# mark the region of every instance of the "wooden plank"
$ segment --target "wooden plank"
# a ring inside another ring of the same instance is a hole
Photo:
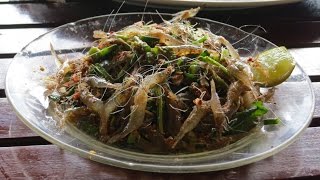
[[[92,1],[88,2],[50,3],[26,3],[4,4],[0,4],[0,17],[11,17],[9,18],[0,18],[0,25],[34,24],[59,24],[76,20],[81,18],[110,13],[112,9],[117,9],[122,3],[110,1],[100,2],[102,1]],[[263,8],[239,9],[238,10],[232,9],[214,10],[210,9],[204,10],[199,15],[203,17],[207,17],[222,20],[229,17],[237,19],[239,17],[243,17],[243,19],[254,19],[260,22],[268,20],[271,21],[289,21],[320,20],[320,14],[318,10],[320,6],[318,0],[306,0],[301,3],[296,4]],[[144,6],[137,6],[126,4],[122,7],[121,12],[136,12],[143,11]],[[172,10],[175,7],[160,7],[154,8],[148,7],[147,11],[155,12],[155,8],[159,10],[159,12],[176,12],[178,7]]]
[[[280,45],[284,45],[290,47],[304,47],[319,46],[320,42],[320,33],[318,30],[320,26],[320,13],[314,8],[320,6],[316,1],[306,1],[301,5],[286,5],[291,8],[277,7],[233,10],[231,11],[215,11],[203,10],[198,16],[228,23],[239,27],[246,24],[255,25],[260,25],[267,30],[267,34],[260,32],[256,33]],[[9,18],[0,18],[0,28],[43,27],[53,27],[70,22],[89,17],[106,14],[110,13],[113,9],[117,9],[120,4],[116,2],[99,2],[81,3],[34,3],[12,4],[0,4],[0,17],[11,17]],[[142,11],[143,7],[125,4],[120,12]],[[173,10],[157,8],[159,12],[175,12],[179,10]],[[148,8],[147,11],[155,12],[156,8]],[[249,28],[244,30],[250,31]]]
[[[320,82],[316,82],[318,83],[312,83],[314,92],[315,94],[315,109],[313,117],[316,118],[320,119],[318,118],[320,118]],[[318,120],[317,120],[320,125],[320,120]]]
[[[320,47],[315,47],[313,48],[295,48],[289,49],[290,52],[293,56],[296,61],[302,68],[311,78],[312,80],[316,81],[320,81],[320,76],[319,78],[320,72]]]
[[[80,157],[67,151],[62,150],[53,145],[39,146],[11,147],[4,147],[0,148],[0,179],[79,179],[90,177],[90,179],[155,179],[183,179],[187,178],[194,179],[212,179],[213,176],[216,179],[278,179],[291,177],[320,176],[320,152],[318,148],[320,145],[320,127],[316,128],[308,128],[297,141],[282,151],[271,157],[252,164],[232,169],[214,172],[191,174],[168,174],[152,173],[129,170],[113,167],[88,160]]]
[[[0,120],[0,139],[5,138],[30,137],[35,136],[38,136],[32,131],[24,124],[22,122],[15,114],[11,106],[5,98],[0,98],[0,115],[1,113]]]
[[[0,29],[0,54],[14,54],[18,52],[25,46],[34,39],[50,30],[50,28],[25,28],[23,29]]]
[[[0,89],[6,89],[4,88],[5,86],[5,78],[10,62],[11,64],[12,59],[0,59]]]

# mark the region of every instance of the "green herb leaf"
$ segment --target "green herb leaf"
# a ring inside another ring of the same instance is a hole
[[[279,124],[281,120],[278,118],[272,118],[268,119],[264,119],[263,123],[264,121],[264,125],[274,125]]]
[[[265,106],[264,108],[263,102],[259,101],[255,101],[250,108],[236,114],[234,119],[231,120],[229,125],[231,128],[230,130],[225,133],[228,134],[236,134],[242,132],[247,132],[253,128],[254,127],[255,127],[258,122],[258,118],[262,116],[268,112],[268,110]]]

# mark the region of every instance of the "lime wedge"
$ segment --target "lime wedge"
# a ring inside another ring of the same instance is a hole
[[[253,61],[249,61],[253,75],[253,79],[261,85],[259,86],[266,87],[270,87],[275,86],[283,82],[289,77],[293,70],[295,66],[295,62],[292,56],[285,47],[281,46],[283,47],[278,47],[265,51],[261,53],[256,57],[251,60]]]

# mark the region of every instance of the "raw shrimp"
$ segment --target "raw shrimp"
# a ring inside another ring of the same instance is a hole
[[[164,70],[160,72],[155,73],[145,77],[142,81],[135,95],[134,96],[134,104],[131,108],[131,113],[129,121],[127,125],[122,132],[112,137],[108,140],[108,143],[113,143],[123,138],[133,131],[139,128],[143,123],[143,121],[145,116],[145,112],[147,105],[148,93],[149,89],[154,87],[155,86],[160,83],[162,83],[167,80],[167,79],[171,74],[174,70],[172,66],[169,66]]]
[[[216,89],[215,84],[213,80],[210,81],[211,89],[211,101],[210,99],[211,111],[212,109],[214,120],[213,118],[217,131],[219,137],[220,135],[220,138],[224,127],[226,123],[226,118],[224,113],[220,102],[219,97],[216,92]]]
[[[180,129],[180,130],[176,137],[175,135],[173,146],[172,144],[172,148],[175,148],[178,143],[185,135],[186,134],[196,127],[197,125],[201,120],[209,111],[210,108],[209,107],[208,102],[202,102],[202,100],[200,100],[201,103],[196,104],[186,120],[184,122]]]

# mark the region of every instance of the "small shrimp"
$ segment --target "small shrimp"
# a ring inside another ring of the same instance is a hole
[[[217,36],[217,41],[226,46],[227,50],[228,49],[231,56],[233,58],[237,60],[240,60],[240,56],[238,52],[236,51],[238,50],[235,50],[231,43],[222,36]]]
[[[218,136],[222,137],[221,136],[223,129],[224,125],[226,122],[226,118],[224,113],[222,109],[221,103],[220,102],[219,97],[216,92],[215,84],[213,80],[210,81],[211,89],[211,98],[210,102],[211,106],[211,111],[212,109],[214,119],[214,123],[217,129]]]
[[[129,77],[131,78],[125,79],[124,85],[116,91],[114,93],[107,101],[104,105],[103,108],[101,115],[100,128],[100,132],[101,136],[106,136],[108,133],[108,126],[110,115],[112,112],[116,110],[119,106],[120,105],[121,106],[126,103],[129,99],[131,95],[131,88],[129,88],[135,84],[135,82],[134,78],[133,78]]]
[[[103,101],[96,97],[91,93],[90,93],[88,89],[85,88],[84,91],[83,89],[80,95],[80,98],[81,102],[82,102],[90,109],[95,112],[99,113],[103,107]]]
[[[197,98],[195,102],[197,102],[193,109],[186,120],[184,122],[180,129],[179,133],[175,137],[173,141],[173,145],[170,147],[174,149],[177,144],[185,135],[186,134],[196,127],[197,125],[206,114],[207,116],[208,110],[209,112],[208,101],[203,101]]]
[[[183,118],[181,112],[186,112],[188,109],[186,104],[182,101],[180,97],[179,97],[175,94],[166,86],[165,85],[164,89],[167,96],[166,101],[165,100],[167,107],[168,115],[167,120],[167,124],[166,128],[170,135],[174,136],[178,134],[179,130],[181,127]]]
[[[201,7],[196,7],[198,8],[193,8],[186,10],[176,13],[174,18],[169,21],[170,22],[176,22],[187,19],[191,17],[197,16],[195,15],[199,12],[200,8]]]
[[[185,43],[162,31],[158,29],[153,29],[155,30],[151,30],[148,34],[149,36],[158,38],[160,43],[162,43],[168,46],[172,46],[181,45],[185,44]]]
[[[222,106],[224,112],[227,116],[229,118],[237,111],[240,105],[240,96],[243,92],[247,90],[241,81],[235,81],[237,82],[233,82],[229,87],[227,94],[227,99],[226,103]]]
[[[174,70],[173,66],[169,66],[164,70],[147,76],[143,79],[141,84],[138,89],[134,97],[134,104],[131,108],[131,114],[128,123],[122,132],[112,137],[108,140],[108,143],[111,144],[125,137],[130,133],[135,130],[139,128],[143,123],[145,115],[145,110],[147,105],[148,93],[149,90],[158,84],[164,82],[171,74]]]
[[[106,103],[97,98],[93,95],[87,90],[82,91],[81,95],[80,96],[81,101],[89,108],[100,115],[100,124],[99,131],[102,137],[106,136],[108,132],[108,123],[110,116],[110,115],[119,105],[123,105],[126,101],[127,102],[130,97],[131,93],[131,89],[128,87],[131,87],[135,82],[134,78],[129,78],[125,80],[124,85],[114,92],[114,94],[108,99]]]
[[[119,83],[112,84],[112,83],[106,81],[105,79],[93,76],[89,76],[91,77],[85,77],[84,76],[83,81],[87,83],[92,87],[99,88],[117,89],[119,89],[121,86],[121,84]]]

